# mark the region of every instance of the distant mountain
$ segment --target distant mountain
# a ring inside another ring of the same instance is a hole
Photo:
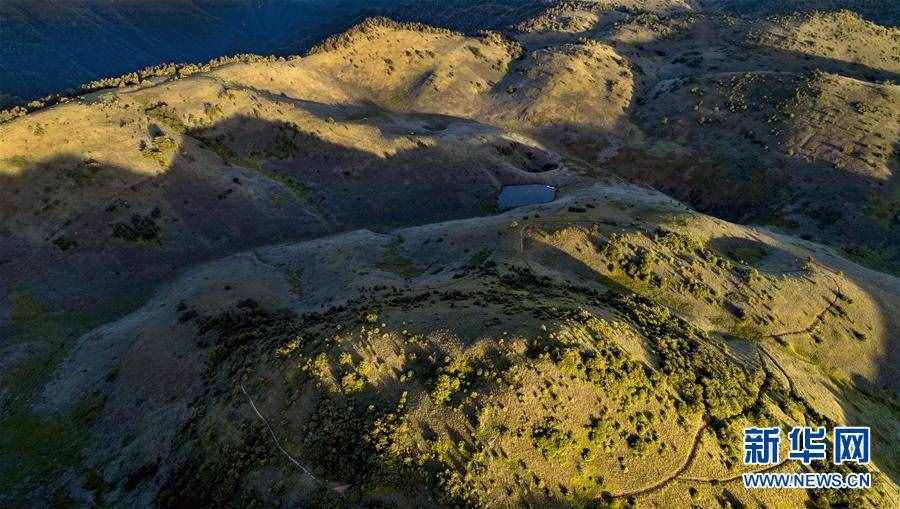
[[[888,26],[897,26],[900,22],[900,3],[893,0],[711,0],[705,2],[706,6],[735,14],[756,16],[777,15],[818,11],[850,10],[871,21]]]
[[[205,61],[218,56],[238,53],[289,54],[300,52],[325,36],[348,27],[364,16],[382,14],[405,20],[424,21],[457,28],[484,28],[513,21],[515,13],[532,14],[540,3],[533,0],[482,1],[294,0],[4,0],[0,5],[0,107],[14,97],[31,99],[104,77],[117,75],[160,63]]]
[[[280,0],[166,0],[149,2],[134,0],[76,0],[61,2],[50,0],[12,0],[0,3],[0,91],[23,98],[39,96],[105,76],[119,74],[163,62],[207,60],[219,55],[243,52],[280,53],[295,51],[311,41],[338,28],[337,22],[347,10],[359,10],[364,1]]]

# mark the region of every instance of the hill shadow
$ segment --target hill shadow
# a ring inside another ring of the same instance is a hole
[[[665,36],[638,42],[627,42],[613,37],[615,25],[601,21],[593,28],[577,33],[548,31],[520,34],[506,32],[509,36],[522,42],[528,51],[568,43],[577,44],[586,37],[610,45],[623,57],[667,64],[673,71],[672,76],[661,72],[660,79],[696,76],[718,72],[750,72],[764,70],[799,73],[821,70],[869,82],[890,81],[896,83],[900,80],[900,74],[861,63],[765,45],[754,41],[755,24],[746,22],[736,23],[719,14],[701,13],[672,9],[659,16],[670,24],[683,19],[687,23],[686,27]],[[623,21],[627,22],[638,18],[647,11],[618,8],[615,12],[624,14]],[[727,57],[711,64],[710,50],[717,50]],[[641,74],[641,69],[635,68],[636,74]]]
[[[790,129],[778,124],[779,132],[774,134],[770,116],[744,110],[727,118],[724,130],[718,130],[714,122],[689,122],[666,128],[660,126],[664,112],[656,107],[671,98],[656,91],[658,83],[677,78],[683,87],[700,89],[691,106],[704,103],[702,88],[706,81],[733,74],[773,72],[796,81],[796,86],[785,90],[787,96],[761,82],[750,92],[772,107],[790,99],[808,79],[810,71],[825,71],[868,82],[900,82],[900,74],[855,63],[752,44],[749,25],[734,25],[723,40],[709,36],[723,31],[718,16],[701,15],[682,30],[668,36],[639,43],[608,41],[602,32],[590,32],[629,61],[634,80],[633,99],[609,130],[566,121],[535,129],[534,137],[586,162],[596,174],[611,173],[631,181],[654,187],[704,212],[736,223],[772,225],[808,239],[815,239],[841,248],[847,255],[873,268],[900,275],[900,183],[896,174],[898,142],[892,139],[884,149],[893,155],[884,158],[893,174],[885,180],[839,167],[825,159],[809,160],[777,150],[787,144]],[[512,69],[492,90],[500,95],[514,80]],[[640,65],[652,61],[661,66],[652,80]],[[709,59],[702,51],[719,50],[736,58]],[[629,131],[636,125],[645,141],[631,143]],[[657,141],[672,142],[669,146],[651,146]],[[683,152],[670,149],[681,146],[689,148]],[[733,136],[723,137],[732,128]]]
[[[718,9],[738,15],[760,16],[765,15],[785,15],[803,13],[814,11],[828,11],[851,10],[856,12],[870,21],[887,26],[896,26],[900,21],[900,10],[895,3],[889,0],[875,0],[863,2],[856,0],[820,0],[816,1],[788,0],[733,0],[728,2],[720,2]]]
[[[822,385],[823,391],[830,392],[839,405],[845,422],[838,422],[833,425],[860,425],[873,427],[873,455],[880,469],[896,483],[900,478],[900,459],[891,448],[896,413],[900,410],[900,388],[897,370],[900,365],[900,352],[889,343],[896,338],[886,336],[888,344],[874,360],[881,369],[872,379],[850,371],[847,379],[837,378],[823,370],[823,380],[830,382]],[[539,243],[540,247],[549,253],[538,253],[537,259],[551,259],[555,267],[564,267],[563,277],[575,286],[587,288],[606,287],[608,295],[638,295],[640,300],[667,307],[666,303],[645,295],[640,291],[612,282],[588,264],[562,249],[547,243]],[[857,274],[842,272],[838,268],[820,260],[819,264],[835,273],[839,273],[872,298],[882,318],[879,328],[900,331],[900,321],[892,314],[892,308],[883,294],[890,291],[888,285],[872,285],[872,281],[863,282]],[[737,262],[737,259],[755,257],[746,253],[759,249],[759,244],[749,239],[730,237],[719,237],[711,244],[717,248],[725,248],[735,254],[735,263],[745,264],[748,268],[757,266],[761,260]],[[752,341],[766,348],[776,349],[788,357],[799,355],[795,351],[778,346],[773,336]],[[795,253],[766,244],[767,256],[777,260],[797,259]],[[763,271],[773,278],[803,277],[795,271],[775,269],[767,263]],[[707,339],[728,350],[750,370],[755,364],[746,364],[740,353],[733,351],[731,346],[714,335]],[[787,396],[795,397],[793,381],[788,378]],[[847,338],[828,338],[821,348],[827,348],[828,341],[855,341]],[[627,312],[622,315],[635,326],[634,317]],[[662,489],[666,485],[655,485],[652,491],[640,493],[644,494]],[[798,362],[810,362],[800,355]],[[675,309],[672,316],[683,317]],[[627,496],[612,495],[613,499]],[[783,369],[777,365],[769,369]],[[721,304],[727,306],[727,300]]]
[[[0,331],[22,333],[21,306],[80,312],[114,300],[121,292],[150,289],[190,266],[241,251],[275,243],[304,240],[358,228],[381,230],[493,213],[498,185],[541,180],[504,162],[501,157],[487,158],[486,154],[422,143],[393,153],[373,153],[325,141],[290,124],[237,115],[205,128],[179,132],[165,124],[152,124],[141,156],[161,162],[159,174],[139,174],[128,168],[108,165],[74,154],[24,165],[14,174],[0,174],[0,188],[5,196],[0,212],[5,230],[0,238]],[[333,112],[330,106],[306,102],[301,106],[308,111]],[[342,111],[362,119],[370,107],[347,107]],[[469,120],[441,117],[440,122],[472,124]]]

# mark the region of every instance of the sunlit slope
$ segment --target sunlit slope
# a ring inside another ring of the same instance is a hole
[[[896,27],[885,27],[861,18],[857,13],[851,11],[823,12],[772,19],[759,25],[761,29],[757,36],[761,45],[776,47],[812,56],[832,59],[880,70],[888,71],[896,74],[900,68],[900,30]]]
[[[533,15],[545,6],[539,0],[487,0],[441,1],[419,0],[247,0],[79,0],[60,2],[44,0],[5,0],[0,7],[3,29],[0,36],[0,107],[4,107],[3,94],[25,102],[68,89],[73,89],[84,83],[170,62],[203,62],[211,58],[242,53],[292,55],[301,53],[336,31],[344,30],[366,16],[387,15],[399,20],[422,22],[473,32],[484,29],[505,27]]]
[[[890,475],[876,473],[877,489],[865,492],[785,492],[745,491],[741,486],[741,428],[752,424],[869,423],[875,428],[875,471],[897,472],[891,448],[895,411],[882,389],[861,380],[897,380],[891,344],[899,325],[889,315],[899,296],[897,279],[860,268],[818,246],[701,216],[657,193],[621,185],[591,187],[552,204],[492,217],[402,229],[384,235],[361,231],[311,242],[260,249],[202,266],[168,286],[136,313],[84,336],[45,393],[41,408],[66,409],[98,390],[106,396],[90,429],[104,439],[86,441],[86,458],[127,457],[97,471],[112,488],[103,494],[110,503],[223,503],[230,500],[285,506],[347,501],[428,506],[466,504],[493,507],[611,502],[653,504],[709,503],[723,496],[747,504],[803,504],[806,500],[890,505],[897,492]],[[270,424],[293,463],[274,446],[251,401]],[[145,383],[150,368],[155,382]]]

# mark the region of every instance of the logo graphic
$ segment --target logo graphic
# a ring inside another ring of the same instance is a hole
[[[868,464],[870,461],[870,427],[839,427],[834,427],[833,434],[834,441],[833,464],[840,464],[846,462],[854,462],[858,464]]]
[[[800,460],[804,465],[808,465],[814,460],[825,460],[827,456],[825,438],[826,440],[826,428],[820,427],[814,430],[812,427],[795,427],[789,432],[790,445],[790,449],[788,453],[788,460]]]
[[[779,460],[780,428],[776,427],[757,428],[753,427],[744,429],[744,463],[750,465],[764,465],[777,464]]]
[[[744,488],[808,489],[865,489],[872,487],[872,474],[868,472],[854,472],[843,474],[839,472],[771,472],[769,468],[756,471],[742,473]],[[836,465],[849,462],[865,465],[871,462],[871,432],[869,427],[838,426],[833,429],[832,462]],[[781,429],[777,427],[750,427],[744,429],[744,464],[749,465],[779,465],[780,437]],[[808,465],[813,461],[826,461],[828,444],[826,427],[796,426],[788,434],[790,443],[787,458]]]

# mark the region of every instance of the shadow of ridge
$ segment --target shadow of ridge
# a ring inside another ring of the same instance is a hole
[[[849,420],[845,423],[835,423],[835,425],[853,425],[869,426],[873,427],[873,462],[896,484],[900,479],[900,456],[892,445],[892,439],[897,418],[900,414],[900,390],[898,386],[900,366],[900,350],[890,345],[886,348],[886,355],[881,357],[877,363],[883,368],[876,380],[870,380],[857,374],[852,374],[846,385],[838,383],[841,393],[834,395]],[[637,295],[642,299],[671,310],[675,316],[682,316],[663,302],[658,302],[655,298],[643,296],[632,289],[610,283],[594,269],[569,253],[549,244],[542,244],[553,252],[549,259],[562,260],[562,265],[577,279],[594,275],[594,281],[588,280],[588,285],[599,284],[607,287],[612,294],[623,295]],[[891,311],[874,291],[868,295],[876,301],[883,315]],[[607,502],[617,499],[628,499],[628,495],[605,494],[596,501]],[[895,331],[900,331],[900,317],[890,317],[891,323],[884,325]],[[639,496],[660,491],[669,484],[658,485],[650,483],[654,487],[649,491],[642,491]],[[864,292],[866,287],[845,272],[843,276],[853,280]],[[878,405],[879,409],[868,415],[861,408],[871,409],[872,404]],[[900,281],[890,276],[880,275],[893,280],[893,288],[900,288]],[[768,246],[772,257],[783,250]],[[868,400],[868,405],[859,405],[860,396]],[[625,320],[634,325],[633,319],[626,316]],[[889,289],[879,287],[879,293]],[[678,476],[669,481],[678,482]],[[735,246],[733,242],[728,242],[729,247]],[[895,300],[900,301],[900,297],[895,294]],[[888,336],[888,342],[896,339]],[[657,358],[657,354],[651,354],[651,358]],[[685,464],[684,469],[689,468],[690,464]],[[649,339],[641,335],[642,340]]]
[[[858,375],[853,375],[846,385],[839,385],[841,406],[848,419],[847,424],[852,426],[857,425],[868,426],[872,427],[871,450],[873,460],[895,484],[900,483],[900,455],[894,446],[895,441],[893,433],[895,423],[900,419],[900,392],[887,390]],[[861,409],[860,399],[866,399],[868,404],[862,408],[869,408],[874,404],[879,406],[881,410],[885,410],[887,415],[877,411],[875,415],[877,420],[873,422],[866,419],[869,415],[865,415]]]
[[[630,148],[627,139],[622,149],[612,149],[612,158],[604,166],[617,175],[649,185],[688,203],[702,212],[742,223],[772,223],[783,218],[783,211],[798,199],[798,186],[804,195],[818,196],[817,186],[824,186],[829,196],[824,205],[804,211],[812,222],[827,219],[842,212],[833,208],[832,203],[857,202],[861,208],[882,183],[847,171],[840,173],[823,161],[806,162],[784,157],[772,164],[761,164],[772,156],[761,150],[767,140],[750,140],[760,146],[747,146],[748,154],[734,153],[723,159],[691,141],[689,154],[654,156],[647,151]],[[613,128],[607,129],[567,122],[559,122],[536,127],[534,137],[581,159],[596,170],[596,155],[606,150],[627,125],[624,119],[635,119],[652,104],[651,91],[658,81],[647,79],[638,64],[664,48],[672,59],[671,47],[687,49],[691,41],[684,36],[707,26],[696,22],[683,32],[641,44],[627,44],[616,41],[611,46],[620,56],[631,62],[634,73],[633,99]],[[898,74],[832,58],[812,56],[793,51],[746,44],[749,23],[720,44],[748,54],[742,61],[736,61],[724,67],[713,67],[708,63],[673,74],[672,78],[700,80],[725,72],[756,73],[770,69],[776,61],[780,72],[792,72],[799,81],[805,71],[820,69],[868,81],[900,79]],[[853,243],[883,237],[887,232],[888,246],[900,244],[900,236],[857,211],[850,211],[850,215],[836,225],[822,225],[831,242]],[[522,61],[513,62],[508,71],[492,88],[493,95],[504,96],[507,87],[522,84],[515,70],[527,66],[530,53],[526,53]],[[897,274],[900,269],[900,253],[893,268],[888,270]],[[712,27],[723,30],[714,17]],[[700,129],[688,126],[687,131],[692,134]],[[765,133],[770,126],[760,124],[760,130]],[[647,128],[647,122],[639,120],[640,128]],[[666,140],[666,136],[654,136],[649,139]]]
[[[862,2],[855,0],[820,0],[816,1],[790,0],[733,0],[729,2],[721,2],[720,10],[740,15],[751,15],[755,16],[806,13],[812,11],[829,11],[850,10],[871,21],[888,27],[900,24],[900,10],[892,0],[873,0]]]
[[[150,288],[188,266],[267,244],[310,239],[331,233],[359,228],[381,229],[492,214],[498,180],[525,184],[540,178],[511,168],[488,146],[484,152],[447,150],[440,146],[417,146],[386,157],[328,142],[285,123],[236,116],[202,129],[190,129],[180,141],[177,130],[164,124],[151,126],[142,156],[170,162],[159,175],[140,175],[125,167],[109,166],[74,153],[26,165],[14,175],[0,174],[0,217],[7,235],[0,237],[0,281],[4,281],[5,307],[0,316],[2,326],[22,321],[9,310],[17,306],[10,296],[24,292],[45,308],[86,309],[127,289]],[[349,110],[357,115],[366,109]]]
[[[890,81],[895,83],[900,81],[900,74],[889,70],[875,68],[862,63],[843,60],[837,58],[810,54],[799,51],[757,44],[753,39],[755,23],[732,24],[733,18],[710,17],[715,24],[714,28],[720,31],[725,39],[719,43],[720,47],[736,57],[726,61],[724,67],[713,69],[707,68],[706,72],[714,71],[733,72],[775,71],[801,73],[817,69],[869,82]],[[653,51],[663,49],[672,38],[663,38],[647,43],[629,46],[642,51]],[[719,23],[723,20],[728,20],[724,26]],[[698,29],[704,25],[697,24]]]
[[[291,100],[295,106],[326,122],[345,119],[348,123],[376,126],[387,143],[401,140],[410,146],[391,152],[376,145],[367,150],[331,143],[290,123],[266,123],[250,117],[237,116],[207,128],[190,130],[188,134],[204,149],[215,152],[227,165],[248,169],[279,181],[293,183],[292,187],[301,187],[300,194],[339,230],[359,228],[381,229],[431,223],[493,213],[497,190],[504,184],[541,182],[541,178],[522,169],[480,136],[486,133],[500,133],[499,129],[468,120],[446,115],[395,112],[369,104],[355,105],[330,105],[304,100]],[[444,140],[439,135],[440,130],[458,124],[477,125],[483,128]]]
[[[621,177],[652,186],[694,207],[699,211],[739,223],[773,225],[808,239],[815,239],[843,249],[857,260],[868,258],[867,265],[895,274],[900,273],[900,206],[900,178],[895,172],[886,180],[848,168],[840,169],[825,158],[805,160],[779,148],[787,147],[794,129],[783,123],[774,135],[764,110],[729,113],[721,119],[704,123],[692,122],[698,113],[687,111],[691,104],[671,111],[678,123],[659,124],[659,117],[669,113],[669,109],[653,107],[666,98],[642,96],[643,106],[632,106],[632,116],[651,142],[622,147],[607,162],[606,167]],[[792,73],[782,91],[760,86],[753,94],[788,98],[807,81],[802,75]],[[898,142],[894,141],[889,149],[893,154],[884,160],[888,169],[896,167]],[[659,142],[670,143],[681,151],[668,153],[659,148]],[[709,83],[697,80],[684,82],[677,90]],[[593,128],[574,125],[571,130]]]
[[[838,58],[810,54],[795,50],[762,45],[753,41],[752,36],[755,25],[749,22],[735,24],[733,18],[725,18],[719,15],[699,14],[689,11],[681,11],[662,18],[668,21],[683,19],[691,22],[687,28],[656,39],[638,42],[626,42],[609,37],[614,34],[597,29],[588,31],[591,39],[609,46],[620,56],[637,65],[634,69],[637,77],[644,76],[640,64],[644,59],[656,65],[659,56],[664,56],[664,63],[675,64],[686,55],[674,51],[692,49],[719,49],[732,58],[722,59],[714,66],[704,57],[695,65],[682,62],[671,75],[661,72],[659,79],[686,78],[721,72],[749,72],[770,71],[800,73],[820,70],[868,82],[900,82],[900,73]],[[578,37],[564,37],[564,44],[581,44]],[[539,46],[529,47],[520,62],[528,59],[529,52],[547,48]],[[499,91],[504,90],[510,83],[504,83],[502,88],[494,88]],[[639,96],[642,90],[636,90],[635,96]],[[635,16],[629,16],[626,20],[633,20]]]
[[[379,129],[381,135],[387,138],[392,137],[398,138],[431,134],[438,135],[452,125],[477,127],[480,132],[496,134],[503,132],[500,128],[471,119],[447,114],[413,111],[394,111],[370,99],[350,104],[328,104],[302,99],[288,98],[287,100],[295,107],[309,113],[322,121],[340,121],[353,124],[370,126]],[[385,129],[385,124],[395,129]]]

